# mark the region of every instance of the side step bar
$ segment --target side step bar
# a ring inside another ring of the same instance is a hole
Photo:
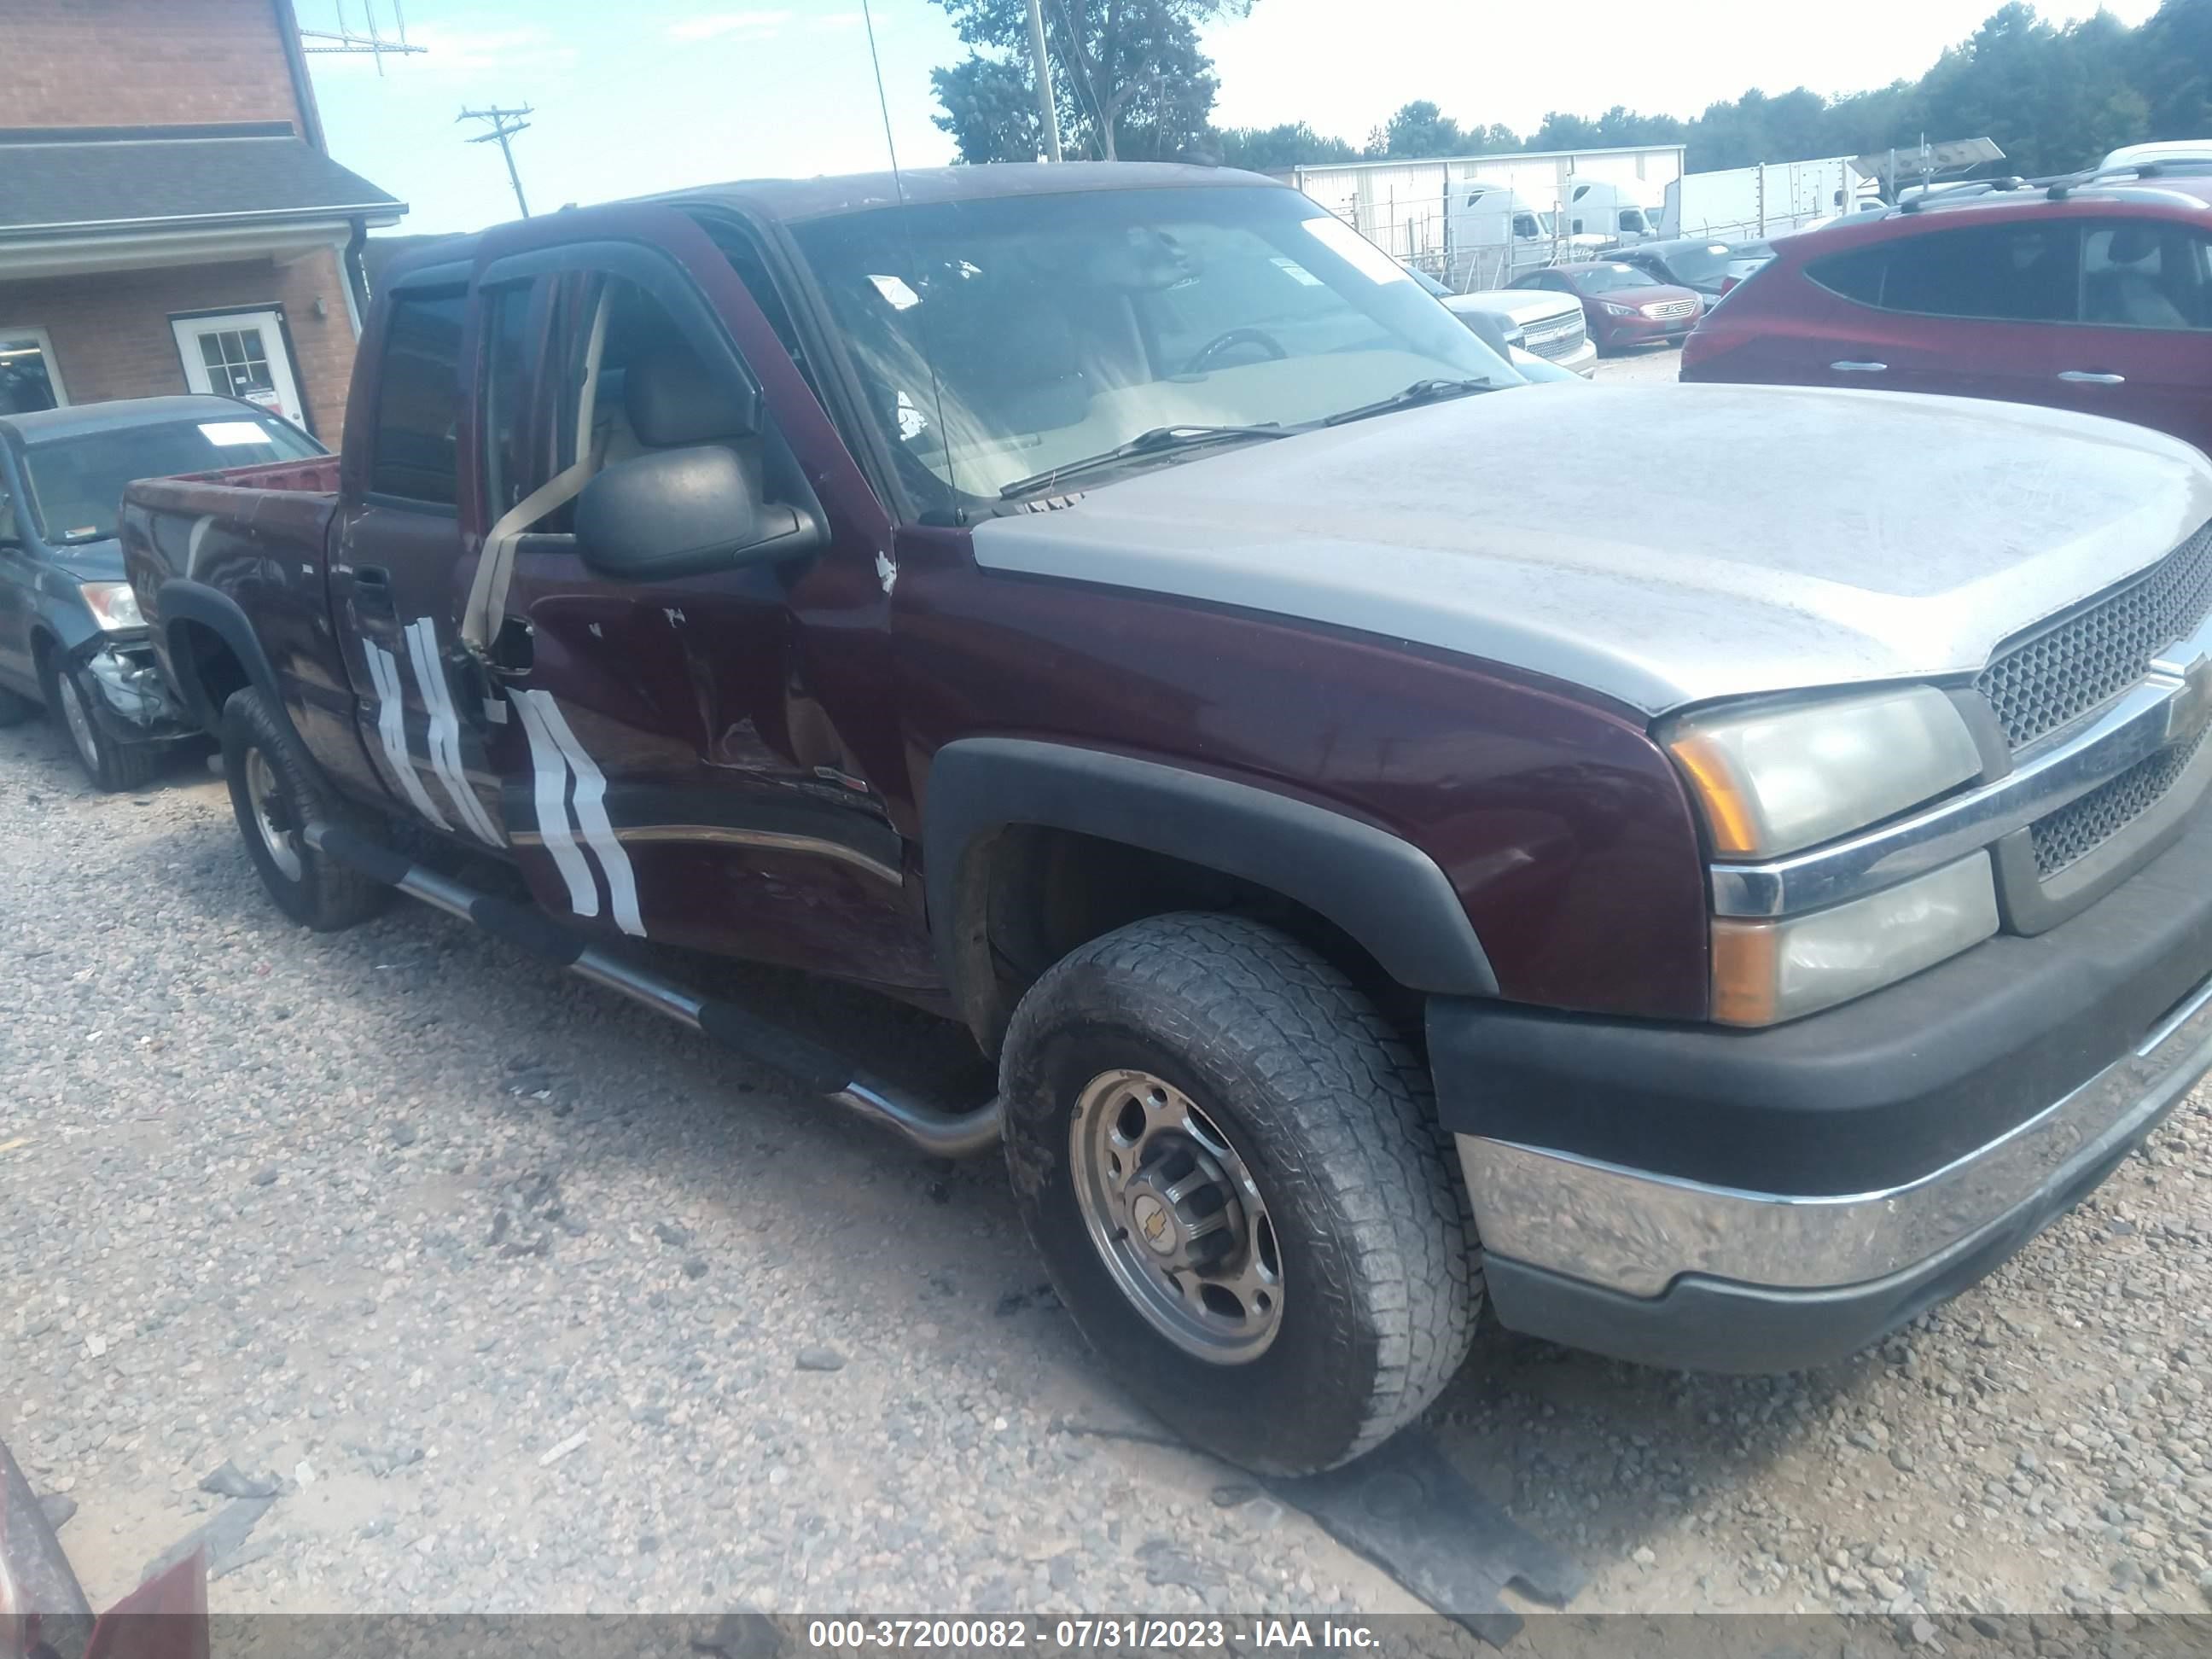
[[[944,1111],[865,1076],[830,1052],[727,1001],[702,1000],[592,945],[535,908],[475,890],[428,870],[346,828],[315,822],[303,827],[307,843],[362,873],[434,908],[469,921],[486,933],[615,991],[748,1057],[787,1074],[824,1099],[889,1128],[926,1153],[953,1158],[985,1151],[1000,1141],[1000,1106],[997,1100],[963,1112]]]

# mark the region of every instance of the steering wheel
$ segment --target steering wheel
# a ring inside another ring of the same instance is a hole
[[[1285,360],[1289,354],[1275,337],[1261,330],[1251,327],[1238,327],[1228,331],[1215,337],[1194,354],[1180,372],[1185,374],[1194,374],[1204,371],[1215,357],[1240,345],[1251,344],[1262,348],[1271,360]]]

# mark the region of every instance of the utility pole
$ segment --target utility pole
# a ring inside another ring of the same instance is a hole
[[[526,219],[531,215],[513,156],[509,140],[514,135],[528,129],[527,117],[534,112],[526,105],[519,108],[489,107],[479,110],[465,108],[457,118],[457,122],[473,119],[489,122],[489,131],[467,141],[474,144],[497,141],[501,148],[520,213]]]
[[[1033,65],[1036,82],[1039,112],[1045,137],[1048,159],[1055,163],[1063,160],[1053,89],[1050,76],[1040,0],[1028,0],[1028,17]]]

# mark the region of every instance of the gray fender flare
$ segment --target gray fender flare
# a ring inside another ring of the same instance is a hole
[[[927,894],[935,950],[956,998],[975,973],[981,907],[969,902],[981,872],[976,854],[1000,829],[1024,823],[1073,831],[1170,856],[1262,885],[1327,919],[1358,943],[1400,985],[1432,994],[1494,998],[1498,988],[1492,965],[1457,896],[1436,861],[1406,841],[1374,825],[1266,788],[1109,752],[1027,739],[983,738],[957,740],[937,750],[927,773],[922,828]]]

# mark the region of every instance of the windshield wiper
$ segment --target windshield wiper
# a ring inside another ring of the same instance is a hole
[[[1473,378],[1454,380],[1431,378],[1417,380],[1392,396],[1328,416],[1320,424],[1333,426],[1401,409],[1495,389],[1496,383],[1486,379]]]
[[[1196,446],[1234,437],[1278,438],[1291,435],[1278,422],[1255,425],[1214,424],[1181,424],[1151,428],[1109,450],[1056,466],[1007,483],[1000,491],[1000,499],[1010,499],[1054,483],[1062,477],[1109,465],[1124,459]]]

